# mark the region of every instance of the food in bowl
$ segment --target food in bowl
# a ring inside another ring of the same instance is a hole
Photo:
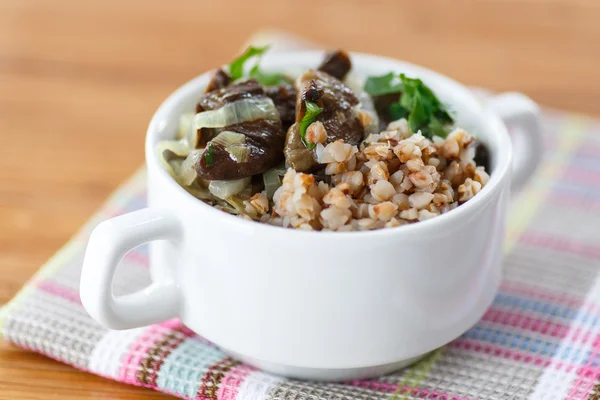
[[[162,141],[156,146],[164,167],[184,189],[207,204],[242,218],[283,227],[311,230],[352,231],[395,227],[432,218],[452,210],[477,195],[489,180],[487,148],[464,129],[456,126],[452,113],[421,80],[392,72],[363,79],[352,74],[350,55],[340,50],[327,53],[321,65],[292,77],[282,72],[265,72],[260,67],[260,58],[268,48],[251,47],[226,68],[217,69],[197,103],[195,112],[181,114],[177,140]]]

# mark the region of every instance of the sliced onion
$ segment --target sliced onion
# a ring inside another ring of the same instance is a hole
[[[213,143],[222,145],[223,147],[227,147],[233,145],[245,144],[246,140],[246,136],[242,134],[236,132],[230,131],[221,131],[212,141]]]
[[[194,120],[194,125],[196,129],[207,128],[218,128],[253,120],[264,119],[278,119],[278,112],[272,100],[266,96],[259,98],[248,98],[239,100],[225,105],[219,109],[215,110],[201,112],[195,115]]]
[[[253,195],[252,190],[252,185],[250,184],[248,184],[245,188],[234,196],[235,197],[239,198],[242,200],[249,200],[252,196]]]
[[[267,196],[269,200],[271,200],[276,190],[282,185],[282,181],[280,176],[280,172],[277,168],[273,168],[268,170],[263,173],[263,179]]]
[[[234,209],[230,212],[234,214],[242,214],[246,215],[244,200],[238,196],[232,196],[226,199],[225,200],[226,203]]]
[[[287,170],[287,169],[284,162],[273,168],[277,173],[280,177],[282,177],[286,174]]]
[[[236,215],[241,213],[240,210],[233,206],[229,203],[226,201],[220,199],[216,199],[216,200],[213,204],[214,207],[222,211],[227,212],[227,213]]]
[[[210,182],[209,187],[208,187],[211,194],[221,199],[226,199],[235,195],[241,192],[246,186],[250,184],[251,179],[248,177],[237,180],[221,181],[214,180]]]
[[[202,154],[202,150],[193,150],[185,159],[181,164],[177,173],[178,177],[180,181],[183,185],[188,186],[192,184],[197,177],[197,173],[195,167],[199,160]]]
[[[182,140],[190,149],[194,149],[200,142],[201,134],[201,130],[195,129],[194,130],[193,123],[189,131],[187,136],[183,139]]]
[[[166,140],[159,142],[156,146],[156,151],[160,162],[163,166],[173,177],[177,179],[178,168],[181,162],[187,157],[191,150],[183,140]]]
[[[211,140],[212,143],[221,145],[230,155],[232,159],[238,163],[244,163],[249,160],[251,149],[245,145],[246,141],[246,136],[237,132],[229,131],[224,131]]]
[[[191,112],[189,113],[183,113],[180,117],[179,121],[178,136],[190,149],[195,149],[200,140],[200,136],[201,132],[194,127],[194,119],[195,113]]]
[[[184,189],[194,196],[195,197],[201,200],[204,200],[213,201],[214,199],[213,195],[211,194],[207,188],[200,185],[196,179],[190,186],[184,186]]]
[[[183,139],[189,136],[192,129],[194,118],[195,113],[191,112],[187,112],[189,113],[184,113],[180,115],[179,119],[178,136],[177,134],[178,139]]]
[[[186,157],[190,153],[190,149],[184,141],[180,140],[164,140],[157,143],[156,147],[156,151],[163,156],[167,156],[168,155],[164,152],[168,152],[180,157]]]
[[[228,152],[235,162],[240,163],[246,163],[250,157],[251,149],[247,146],[243,144],[238,145],[231,145],[225,148],[227,152]]]

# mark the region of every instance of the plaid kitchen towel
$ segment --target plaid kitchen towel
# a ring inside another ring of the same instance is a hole
[[[532,182],[514,201],[509,223],[509,237],[504,265],[505,278],[494,303],[478,324],[458,339],[434,352],[417,364],[402,371],[375,379],[340,383],[315,383],[291,380],[267,374],[229,358],[208,341],[196,335],[177,320],[126,331],[110,331],[96,324],[83,309],[79,295],[79,281],[82,258],[90,231],[100,220],[145,207],[145,171],[140,171],[116,193],[87,225],[41,269],[0,314],[0,334],[10,342],[95,374],[134,385],[143,386],[189,399],[255,400],[270,399],[304,400],[455,399],[600,399],[600,121],[558,112],[543,111],[545,158]],[[117,273],[115,292],[120,295],[141,288],[149,283],[146,248],[141,246],[127,255]]]

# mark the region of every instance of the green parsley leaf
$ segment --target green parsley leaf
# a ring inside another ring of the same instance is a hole
[[[393,121],[403,118],[407,118],[409,114],[408,110],[401,105],[400,102],[396,102],[391,104],[388,110],[388,112]]]
[[[250,69],[249,77],[257,80],[261,85],[268,86],[273,86],[281,84],[288,83],[289,81],[286,77],[279,73],[269,73],[265,72],[260,69],[260,62],[262,57],[270,47],[268,46],[258,47],[250,46],[246,51],[232,62],[229,66],[229,73],[234,81],[243,78],[244,74],[244,66],[250,59],[255,58],[256,60],[255,65]]]
[[[424,103],[419,92],[416,92],[412,98],[412,106],[410,114],[408,120],[409,127],[412,132],[416,132],[424,125],[428,122],[428,114]]]
[[[447,136],[448,132],[447,124],[443,124],[436,116],[432,116],[429,124],[427,128],[422,129],[423,135],[429,137],[438,136],[443,138]]]
[[[448,132],[448,126],[454,122],[446,106],[441,103],[430,88],[425,85],[420,79],[410,78],[403,74],[398,75],[390,73],[385,75],[371,77],[367,79],[364,90],[373,96],[395,93],[399,94],[399,102],[392,103],[388,110],[390,117],[395,120],[405,117],[408,121],[409,127],[412,132],[416,132],[420,130],[423,135],[431,138],[435,136],[445,137]]]
[[[299,125],[299,133],[301,137],[303,143],[308,149],[312,149],[316,147],[316,144],[314,143],[307,142],[305,138],[307,129],[315,120],[318,115],[322,113],[323,109],[316,104],[309,101],[305,101],[306,108],[306,112]]]
[[[214,161],[214,152],[213,145],[210,141],[207,146],[207,149],[204,154],[206,165],[209,166],[213,165]]]
[[[256,79],[261,85],[266,86],[274,86],[289,83],[289,81],[286,77],[279,73],[268,73],[261,70],[259,66],[260,57],[255,66],[251,69],[250,73],[250,77]]]
[[[269,46],[258,47],[250,46],[243,54],[230,63],[229,68],[229,72],[233,80],[239,79],[243,77],[244,64],[251,58],[258,56],[261,56],[268,50]]]
[[[403,88],[402,82],[399,80],[397,75],[392,72],[381,76],[369,76],[365,82],[364,91],[373,96],[377,96],[387,94],[400,93]]]
[[[436,118],[443,122],[450,123],[454,121],[452,115],[451,117],[452,112],[450,111],[452,111],[448,105],[442,104],[441,104],[439,109],[434,114]]]
[[[405,90],[401,98],[401,102],[404,107],[408,109],[414,109],[418,101],[420,102],[424,110],[426,117],[425,121],[421,121],[421,125],[426,124],[433,120],[433,116],[441,124],[452,123],[453,119],[450,115],[446,107],[440,102],[431,89],[424,84],[420,79],[414,79],[406,77],[404,74],[400,74],[400,78],[404,86]]]

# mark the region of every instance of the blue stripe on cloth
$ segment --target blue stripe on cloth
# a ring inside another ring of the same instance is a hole
[[[565,339],[540,336],[533,338],[530,332],[518,330],[511,326],[506,326],[496,323],[483,321],[464,334],[463,337],[511,349],[551,358],[565,362],[600,366],[600,354],[596,351],[581,348],[579,342],[565,343]],[[600,326],[600,315],[585,312],[580,309],[558,304],[541,301],[525,297],[500,292],[494,300],[494,306],[506,308],[515,312],[531,311],[541,314],[541,319],[545,315],[549,316],[548,321],[570,325],[576,324],[583,330],[588,331]],[[594,336],[586,340],[595,340]]]
[[[600,316],[582,312],[579,309],[553,303],[546,302],[511,294],[506,294],[501,292],[497,294],[493,304],[496,305],[513,308],[517,311],[525,309],[523,310],[533,311],[538,313],[560,318],[568,321],[572,321],[576,318],[584,323],[589,323],[588,321],[592,318],[592,325],[595,326],[600,323]]]
[[[511,349],[530,353],[536,355],[547,357],[570,363],[585,364],[591,356],[591,350],[579,348],[576,343],[570,344],[566,344],[558,338],[554,341],[543,339],[539,337],[533,339],[530,332],[522,332],[516,331],[514,327],[495,325],[490,327],[491,323],[481,322],[476,326],[464,334],[463,337]]]
[[[223,353],[217,349],[189,338],[184,341],[165,358],[163,364],[158,372],[157,385],[163,391],[169,391],[180,396],[184,396],[191,399],[196,397],[199,387],[202,382],[202,377],[212,365],[216,364],[225,357]]]

